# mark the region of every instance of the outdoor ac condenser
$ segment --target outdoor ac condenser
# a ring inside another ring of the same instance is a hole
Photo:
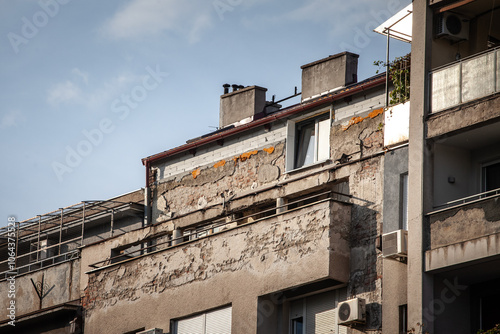
[[[339,303],[337,308],[338,324],[341,325],[351,325],[357,323],[365,323],[366,319],[365,300],[361,298],[356,298]]]
[[[408,241],[408,232],[405,230],[398,230],[388,233],[382,235],[382,254],[384,258],[390,258],[394,259],[403,257],[407,257]]]
[[[436,26],[436,37],[440,38],[441,37],[456,41],[464,40],[468,40],[469,36],[469,20],[462,16],[453,13],[449,13],[445,12],[439,16]]]

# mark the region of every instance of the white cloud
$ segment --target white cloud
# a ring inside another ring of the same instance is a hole
[[[82,92],[80,88],[75,84],[71,81],[67,81],[62,83],[57,84],[50,89],[48,93],[47,101],[53,106],[58,105],[63,103],[74,102],[80,102],[82,99]]]
[[[393,8],[401,8],[408,4],[411,0],[391,0],[382,2],[370,0],[347,1],[340,3],[338,1],[326,0],[311,0],[306,2],[302,2],[294,9],[288,10],[276,15],[262,13],[251,19],[245,17],[242,21],[243,25],[250,29],[268,29],[268,26],[272,24],[276,25],[285,24],[292,22],[309,23],[319,24],[325,27],[332,38],[345,38],[345,34],[351,34],[355,26],[364,31],[366,25],[372,26],[381,23],[393,15],[398,11]]]
[[[88,86],[88,73],[84,72],[77,68],[73,68],[71,71],[71,73],[78,77],[82,79],[86,86],[87,84]]]
[[[90,75],[88,73],[77,68],[73,68],[70,72],[74,79],[64,81],[54,85],[47,91],[47,101],[51,106],[56,107],[62,104],[72,104],[81,105],[91,110],[98,110],[99,108],[106,107],[109,102],[128,89],[130,85],[141,82],[142,78],[141,76],[128,73],[122,73],[114,77],[102,81],[103,83],[98,87],[92,87],[88,86],[88,79]]]
[[[19,125],[19,124],[25,120],[25,118],[23,114],[18,110],[13,110],[2,116],[0,120],[0,129],[4,129]]]
[[[208,28],[212,26],[212,12],[211,3],[200,0],[189,1],[177,0],[132,0],[129,4],[124,7],[114,15],[111,19],[106,22],[102,28],[102,32],[109,37],[116,39],[122,39],[137,38],[163,32],[169,32],[181,35],[187,37],[189,41],[193,43],[199,40],[202,33]]]

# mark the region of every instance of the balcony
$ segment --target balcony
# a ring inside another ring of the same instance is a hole
[[[426,253],[426,270],[435,270],[471,261],[482,260],[500,255],[500,188],[490,191],[450,202],[443,208],[429,213],[430,228],[429,233],[429,249]]]
[[[434,113],[485,97],[496,93],[500,91],[500,49],[497,48],[465,58],[434,70],[430,73],[431,95],[430,112]]]
[[[179,295],[191,295],[190,288],[195,281],[206,287],[202,293],[207,294],[206,305],[200,305],[200,310],[225,304],[241,297],[240,287],[244,286],[246,293],[261,295],[308,283],[327,279],[338,283],[349,281],[349,248],[348,239],[351,216],[351,205],[321,196],[319,200],[307,199],[299,203],[289,203],[284,207],[273,208],[275,213],[268,215],[256,214],[257,219],[240,218],[242,223],[226,221],[225,230],[210,225],[205,233],[198,228],[196,239],[184,235],[180,238],[167,238],[164,233],[158,237],[168,241],[162,243],[146,242],[140,237],[141,231],[133,231],[121,237],[82,249],[83,258],[87,252],[103,254],[123,242],[137,240],[154,245],[128,253],[129,259],[122,255],[89,265],[93,270],[88,272],[88,292],[89,309],[104,308],[115,303],[120,307],[123,287],[127,287],[127,294],[131,297],[145,293],[165,293],[161,299],[168,302],[170,294]],[[99,296],[106,296],[105,301]]]

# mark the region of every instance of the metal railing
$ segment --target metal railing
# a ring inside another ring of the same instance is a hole
[[[105,201],[86,201],[20,222],[16,222],[15,237],[9,237],[8,227],[0,228],[1,247],[7,247],[7,241],[15,244],[14,270],[12,267],[12,257],[2,256],[5,260],[0,261],[0,281],[5,279],[14,272],[18,275],[36,271],[49,266],[79,258],[79,252],[78,248],[84,245],[86,224],[102,217],[109,217],[110,230],[108,234],[113,237],[113,221],[114,214],[130,208],[135,208],[132,203],[109,200]]]
[[[440,111],[490,95],[500,91],[500,70],[499,66],[500,58],[500,48],[495,48],[451,63],[433,70],[430,74],[430,109],[431,113]]]
[[[244,226],[250,223],[254,223],[293,211],[317,204],[322,202],[335,200],[339,202],[347,203],[333,198],[334,195],[350,198],[353,196],[333,191],[327,191],[309,196],[303,197],[299,199],[287,202],[286,204],[267,209],[262,210],[255,213],[238,218],[230,219],[229,220],[225,217],[216,219],[207,223],[203,223],[202,225],[185,227],[184,231],[192,231],[192,232],[173,239],[172,234],[169,240],[140,248],[130,252],[125,252],[88,265],[93,268],[98,269],[114,264],[120,263],[150,253],[157,251],[162,251],[190,243],[202,238],[217,234],[228,230]],[[154,242],[154,237],[147,240],[142,240],[138,242],[127,245],[130,248],[143,244]],[[165,238],[164,233],[157,238]]]
[[[496,197],[500,197],[500,188],[495,189],[455,200],[436,206],[434,211],[427,213],[428,216],[433,215],[445,211],[453,209],[462,207],[465,205],[471,204],[488,200]]]

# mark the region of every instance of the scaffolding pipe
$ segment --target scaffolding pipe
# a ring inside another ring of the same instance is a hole
[[[63,219],[64,209],[61,208],[61,218],[59,234],[59,238],[58,251],[58,255],[61,254],[61,249],[62,235]]]
[[[110,236],[113,237],[113,233],[114,233],[113,229],[114,225],[114,209],[111,209],[111,223]]]
[[[40,260],[39,259],[39,251],[40,243],[41,225],[41,216],[37,216],[39,217],[38,226],[37,244],[36,251],[36,261]]]
[[[387,36],[386,55],[386,80],[385,99],[385,107],[387,108],[389,105],[389,71],[390,67],[389,62],[390,53],[389,55],[390,35],[390,28],[387,28]]]
[[[86,210],[85,212],[86,206],[85,208],[86,203],[84,201],[83,206],[82,222],[81,237],[81,245],[79,246],[83,246],[84,240],[84,232],[85,218]]]
[[[17,226],[16,235],[16,243],[15,254],[15,258],[14,263],[16,271],[17,269],[17,258],[18,258],[19,238],[20,222],[16,222]]]

